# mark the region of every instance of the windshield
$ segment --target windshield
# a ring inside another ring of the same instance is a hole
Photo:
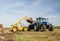
[[[42,22],[47,22],[47,20],[45,19],[43,19]]]

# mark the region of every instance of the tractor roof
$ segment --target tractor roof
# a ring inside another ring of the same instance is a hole
[[[44,19],[48,20],[48,18],[45,18],[39,17],[35,19]]]

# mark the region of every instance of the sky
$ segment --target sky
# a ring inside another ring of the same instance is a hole
[[[50,19],[48,21],[54,25],[56,26],[60,26],[60,0],[0,0],[0,24],[3,24],[4,27],[8,27],[12,24],[18,19],[24,16],[36,18],[39,17],[44,17]]]

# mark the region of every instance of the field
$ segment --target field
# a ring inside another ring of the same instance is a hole
[[[60,29],[53,29],[55,30],[51,32],[47,30],[48,31],[43,32],[37,31],[39,32],[33,31],[22,31],[14,32],[10,34],[6,34],[10,37],[7,38],[13,38],[14,40],[15,41],[60,41]],[[13,41],[12,39],[11,41]]]

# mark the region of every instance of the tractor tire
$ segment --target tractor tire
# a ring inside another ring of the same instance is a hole
[[[17,27],[13,27],[12,31],[15,32],[19,29]]]
[[[30,31],[30,28],[28,26],[28,31]]]
[[[41,32],[46,31],[46,26],[42,24],[40,27],[40,30]]]
[[[34,29],[34,25],[32,24],[27,27],[30,29]]]
[[[53,31],[53,26],[50,24],[48,29],[49,31]]]
[[[39,31],[39,29],[36,23],[34,26],[34,31]]]

